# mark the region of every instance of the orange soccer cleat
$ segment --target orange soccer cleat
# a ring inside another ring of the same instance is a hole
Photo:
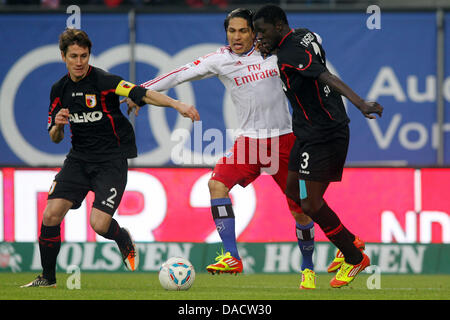
[[[335,288],[339,288],[343,286],[347,285],[352,281],[353,281],[356,276],[368,266],[370,265],[370,260],[368,256],[364,253],[362,253],[363,257],[362,261],[358,264],[355,265],[349,264],[344,261],[336,275],[330,282],[331,287]]]
[[[133,271],[134,271],[138,268],[139,262],[139,257],[137,248],[132,238],[130,233],[126,228],[122,228],[128,235],[128,237],[125,243],[121,244],[119,247],[122,257],[124,263],[128,270]]]
[[[328,267],[327,270],[328,273],[332,273],[337,271],[340,267],[344,261],[344,257],[343,253],[339,250],[338,250],[334,259]],[[365,243],[359,237],[355,237],[354,244],[356,247],[362,251],[365,249]]]

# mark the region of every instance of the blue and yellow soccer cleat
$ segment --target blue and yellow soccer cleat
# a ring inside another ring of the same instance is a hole
[[[230,252],[226,252],[224,255],[222,251],[222,254],[220,254],[214,259],[218,262],[207,266],[207,271],[212,274],[219,273],[228,273],[233,274],[242,273],[243,269],[243,265],[241,260],[238,259],[231,256]]]
[[[334,259],[328,267],[327,270],[328,273],[332,273],[337,271],[340,267],[344,261],[344,256],[340,250],[338,250]],[[359,237],[355,237],[354,244],[357,248],[361,250],[361,251],[365,249],[365,243]]]
[[[300,285],[300,289],[315,289],[316,287],[316,283],[315,278],[316,276],[314,271],[310,269],[306,268],[301,272],[302,274],[302,280]]]
[[[347,285],[352,281],[353,281],[356,276],[368,266],[370,265],[370,260],[368,256],[364,253],[362,253],[363,257],[362,261],[358,264],[355,265],[349,264],[344,261],[341,266],[339,270],[335,276],[330,282],[331,287],[335,288],[339,288]]]

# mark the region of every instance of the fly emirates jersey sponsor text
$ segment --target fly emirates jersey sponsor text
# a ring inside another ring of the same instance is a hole
[[[283,91],[277,63],[277,57],[273,55],[264,59],[259,52],[252,48],[248,53],[237,55],[227,46],[219,49],[177,69],[142,84],[146,88],[157,91],[165,91],[184,82],[209,78],[215,76],[219,78],[231,95],[232,100],[235,106],[239,123],[240,135],[252,138],[268,138],[286,134],[292,132],[291,116],[289,112],[289,106],[285,95]]]

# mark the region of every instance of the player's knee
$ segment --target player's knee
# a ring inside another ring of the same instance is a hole
[[[111,224],[112,216],[106,212],[100,210],[94,207],[93,207],[91,212],[90,219],[90,224],[93,230],[98,234],[103,236],[103,235],[107,233]]]
[[[109,224],[103,223],[102,221],[96,220],[91,220],[90,224],[92,228],[97,234],[102,235],[106,234],[109,228]]]
[[[228,189],[222,182],[215,180],[209,180],[208,183],[208,187],[210,192],[211,198],[219,198],[228,197]]]
[[[43,216],[43,218],[42,223],[47,226],[54,226],[60,224],[62,221],[59,214],[56,212],[48,210],[49,211],[45,210]]]
[[[291,213],[293,216],[296,222],[300,224],[301,225],[306,225],[310,223],[312,221],[310,217],[304,213],[303,212],[299,212],[291,211]]]
[[[302,199],[301,205],[302,203],[302,209],[304,213],[310,217],[314,215],[315,213],[319,211],[323,203],[321,202],[323,201],[315,201],[311,199],[307,198],[303,199]]]
[[[49,226],[54,226],[60,224],[64,218],[65,214],[68,210],[68,206],[71,203],[67,203],[59,202],[56,200],[51,200],[49,201],[48,201],[47,205],[43,213],[43,219],[42,221],[44,225]]]

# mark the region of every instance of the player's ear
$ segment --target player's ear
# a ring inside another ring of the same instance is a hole
[[[64,51],[60,51],[61,53],[61,57],[64,62],[66,62],[65,52]]]
[[[277,21],[275,24],[275,30],[279,33],[281,33],[283,29],[283,22],[281,21]]]

